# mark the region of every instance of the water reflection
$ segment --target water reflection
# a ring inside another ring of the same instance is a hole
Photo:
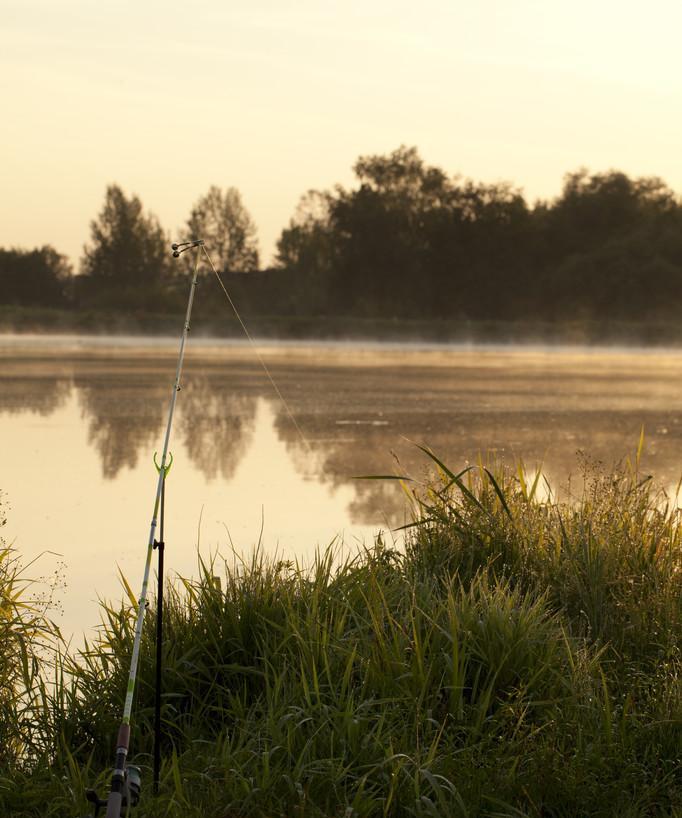
[[[72,384],[68,378],[52,377],[47,376],[39,377],[27,377],[3,372],[0,394],[0,413],[15,414],[23,412],[34,413],[44,417],[49,416],[66,403],[71,392]]]
[[[608,467],[635,451],[642,426],[647,436],[643,464],[663,484],[675,483],[682,469],[682,429],[678,418],[682,401],[682,365],[679,355],[655,353],[575,352],[558,350],[545,352],[521,349],[496,351],[448,351],[422,355],[417,367],[407,354],[405,362],[384,361],[379,354],[373,364],[338,366],[317,372],[298,390],[290,383],[289,400],[318,457],[320,478],[335,487],[348,482],[350,475],[405,473],[425,479],[431,465],[415,444],[427,445],[454,468],[488,457],[513,465],[522,457],[530,469],[540,464],[556,488],[565,490],[568,476],[580,471],[578,452],[585,451]],[[348,508],[354,520],[365,523],[387,514],[393,524],[404,521],[401,493],[379,482],[354,485],[355,499]],[[305,447],[283,409],[277,408],[276,428],[298,464],[304,461]]]
[[[400,411],[387,404],[382,415],[385,425],[367,427],[364,418],[357,417],[357,425],[340,424],[331,416],[317,419],[316,432],[311,444],[320,457],[320,479],[334,486],[344,485],[352,475],[407,474],[418,480],[428,480],[434,465],[417,445],[428,447],[454,470],[479,460],[497,461],[514,468],[521,459],[530,470],[541,467],[556,489],[566,496],[569,476],[574,476],[574,486],[578,486],[582,451],[608,467],[635,453],[642,425],[646,441],[642,465],[664,484],[675,483],[682,470],[682,429],[675,413],[644,410],[637,412],[616,410],[612,412],[568,410],[552,412],[532,411],[467,411],[453,412],[448,410],[420,412],[417,407],[411,412]],[[396,485],[363,480],[354,484],[355,498],[348,508],[352,518],[363,525],[386,516],[392,527],[404,523],[404,501]],[[278,432],[299,455],[294,462],[302,458],[303,446],[281,412],[277,419]]]
[[[682,431],[678,410],[682,402],[682,363],[677,355],[512,350],[348,351],[342,347],[311,350],[266,349],[269,366],[304,435],[305,442],[250,353],[227,347],[209,350],[198,348],[188,357],[185,384],[179,400],[174,438],[207,481],[231,481],[256,439],[265,432],[257,426],[257,402],[266,400],[274,417],[274,429],[299,475],[334,490],[351,487],[348,515],[356,524],[404,523],[404,501],[393,484],[352,480],[357,475],[403,473],[424,477],[430,465],[414,444],[428,445],[453,467],[490,455],[511,463],[521,456],[531,468],[540,463],[558,485],[577,469],[576,451],[584,450],[609,465],[635,449],[642,425],[647,435],[644,464],[663,483],[675,483],[682,468]],[[174,371],[174,349],[161,352],[148,347],[135,354],[129,350],[92,354],[4,354],[0,393],[0,415],[27,412],[48,418],[76,397],[90,446],[97,452],[103,477],[112,481],[160,446]]]
[[[225,480],[232,479],[254,436],[257,398],[253,396],[235,393],[232,387],[224,379],[217,377],[213,379],[205,375],[189,379],[182,393],[182,400],[178,423],[178,436],[183,440],[189,457],[207,479],[213,480],[219,477]]]
[[[74,381],[82,416],[87,426],[88,441],[97,451],[100,457],[103,476],[109,479],[115,479],[124,467],[131,469],[136,468],[141,451],[147,453],[157,448],[163,422],[164,405],[168,398],[168,391],[159,379],[152,380],[138,373],[118,374],[109,373],[102,376],[75,377]]]

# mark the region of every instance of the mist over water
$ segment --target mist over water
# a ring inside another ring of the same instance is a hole
[[[353,479],[359,475],[405,473],[427,478],[428,461],[414,444],[430,446],[450,467],[459,468],[483,455],[514,464],[521,457],[530,472],[541,466],[555,488],[565,493],[570,475],[579,476],[583,453],[608,465],[635,453],[642,425],[646,440],[642,468],[664,486],[675,485],[682,471],[682,355],[674,351],[610,349],[354,344],[267,344],[259,348],[306,439],[301,437],[247,344],[191,340],[170,445],[176,461],[169,477],[166,534],[169,571],[194,572],[197,542],[205,552],[233,547],[248,554],[260,539],[265,550],[304,560],[338,536],[350,547],[406,520],[402,495],[395,484]],[[156,478],[151,455],[161,446],[175,370],[177,340],[4,336],[0,341],[0,487],[9,506],[4,535],[28,558],[47,550],[63,555],[68,586],[63,596],[65,633],[78,632],[97,623],[96,596],[120,597],[117,564],[136,589],[144,560]],[[57,558],[46,554],[39,569],[49,575]]]

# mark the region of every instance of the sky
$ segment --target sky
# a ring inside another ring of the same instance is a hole
[[[91,223],[102,207],[106,185],[114,183],[135,194],[173,236],[178,236],[193,204],[212,185],[237,187],[258,228],[262,264],[271,262],[277,239],[306,190],[354,185],[353,164],[359,155],[388,153],[401,145],[416,146],[426,163],[484,182],[509,181],[521,187],[530,201],[559,195],[564,174],[584,166],[596,172],[616,168],[634,176],[660,175],[679,195],[682,191],[682,5],[676,0],[443,0],[345,0],[336,3],[325,0],[195,0],[191,3],[174,0],[0,0],[0,247],[30,248],[50,243],[78,265]]]

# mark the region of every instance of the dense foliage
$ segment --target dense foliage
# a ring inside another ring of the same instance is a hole
[[[34,250],[8,249],[0,249],[0,286],[3,304],[66,307],[72,300],[72,290],[73,272],[66,258],[58,253],[55,249],[48,245]]]
[[[251,563],[202,564],[199,578],[170,586],[164,704],[165,743],[161,793],[154,801],[150,784],[154,617],[147,618],[132,745],[147,785],[138,816],[495,816],[679,816],[682,803],[682,558],[678,507],[629,466],[610,474],[588,473],[582,496],[558,502],[541,478],[481,467],[456,474],[438,461],[438,477],[427,487],[403,479],[414,504],[415,520],[403,551],[379,542],[356,558],[340,559],[329,550],[307,571],[256,555]],[[62,675],[37,722],[52,736],[52,750],[3,775],[0,812],[21,817],[85,813],[81,790],[96,779],[106,788],[127,671],[133,623],[131,609],[105,608],[103,629],[83,653],[65,660],[70,675]]]
[[[459,324],[469,321],[565,322],[572,321],[654,322],[676,321],[682,302],[682,203],[660,178],[633,179],[616,170],[593,174],[584,169],[567,175],[560,195],[553,200],[528,203],[520,190],[506,183],[486,184],[452,176],[423,162],[415,148],[401,148],[387,155],[359,157],[355,165],[356,187],[306,193],[278,241],[275,267],[258,272],[257,230],[236,189],[212,187],[196,202],[181,233],[202,234],[237,304],[248,317],[276,316],[294,319],[415,320]],[[169,264],[168,238],[153,215],[144,213],[139,199],[114,185],[107,188],[104,207],[92,226],[92,237],[81,262],[81,275],[74,278],[54,250],[0,251],[0,280],[5,303],[121,309],[161,313],[181,309],[185,296],[177,281],[182,264]],[[220,299],[209,298],[202,308],[204,314],[226,309]]]
[[[463,319],[606,319],[641,320],[673,315],[682,303],[682,205],[660,179],[632,179],[617,171],[590,175],[585,169],[567,176],[561,195],[553,201],[529,205],[520,191],[506,184],[485,184],[449,177],[438,168],[426,166],[415,150],[402,148],[387,156],[361,157],[354,167],[360,187],[309,195],[279,241],[279,266],[291,276],[300,309],[334,314]]]

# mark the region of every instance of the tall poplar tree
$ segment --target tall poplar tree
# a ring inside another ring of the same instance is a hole
[[[235,187],[230,187],[223,191],[217,186],[211,186],[208,192],[196,202],[187,221],[188,239],[203,239],[214,261],[220,270],[230,272],[249,272],[257,270],[259,265],[259,256],[256,226],[242,201],[240,192]]]

